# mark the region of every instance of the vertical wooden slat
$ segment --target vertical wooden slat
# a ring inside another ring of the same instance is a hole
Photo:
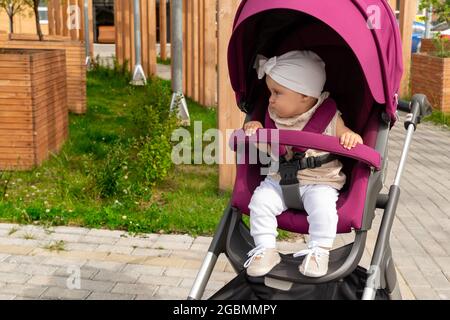
[[[199,0],[198,14],[199,22],[198,26],[199,42],[199,48],[198,52],[199,58],[199,100],[198,100],[201,105],[204,105],[205,98],[204,83],[204,43],[205,35],[204,12],[204,0]]]
[[[388,0],[388,2],[390,6],[394,12],[394,14],[397,8],[397,0]]]
[[[78,40],[83,41],[84,41],[85,37],[85,24],[84,5],[84,0],[78,0],[77,3],[78,6],[80,11],[80,27],[78,35]]]
[[[121,7],[121,1],[123,0],[115,0],[114,4],[115,26],[115,56],[119,64],[123,64],[123,58],[121,50],[122,33],[121,26],[122,22]]]
[[[160,34],[160,55],[162,60],[166,60],[167,58],[166,44],[167,42],[167,11],[166,0],[160,0],[159,14],[160,20],[159,26]]]
[[[130,61],[131,71],[135,70],[134,69],[135,63],[135,41],[134,22],[134,1],[128,1],[129,5],[130,23],[130,31],[129,29],[130,35],[130,49],[131,47],[130,56]]]
[[[239,110],[236,105],[235,95],[231,87],[230,82],[227,64],[227,53],[228,43],[230,39],[235,12],[238,8],[239,0],[218,0],[219,7],[218,8],[218,70],[219,85],[218,98],[218,126],[223,138],[222,144],[219,149],[221,155],[220,159],[226,163],[226,158],[224,155],[228,147],[228,138],[225,134],[227,129],[236,129],[242,127],[244,116]],[[221,164],[219,167],[219,186],[220,190],[224,190],[232,188],[236,173],[236,169],[234,164]]]
[[[192,43],[193,41],[191,54],[192,60],[192,87],[193,93],[192,91],[193,96],[192,98],[197,102],[199,101],[198,96],[199,98],[199,59],[198,52],[199,54],[198,48],[199,44],[198,21],[198,6],[199,0],[194,0],[192,3],[192,11],[191,15],[192,19]]]
[[[217,81],[216,61],[217,57],[216,16],[216,0],[204,0],[205,7],[204,14],[204,25],[206,26],[204,29],[204,96],[204,105],[209,106],[216,105]]]
[[[146,76],[148,76],[150,72],[149,61],[149,22],[148,11],[149,13],[148,6],[148,1],[144,0],[141,0],[141,23],[142,45],[142,65]]]
[[[117,8],[117,4],[118,0],[114,0],[114,10],[113,8],[114,16],[114,28],[115,32],[114,39],[115,45],[117,48],[118,40],[118,33],[116,32],[117,30],[118,21]],[[117,58],[117,55],[116,56]]]
[[[72,7],[77,5],[77,1],[75,0],[67,0],[69,10],[68,21],[69,33],[72,41],[73,40],[77,40],[78,36],[78,29],[77,23],[80,24],[79,17],[77,17],[78,13],[79,12],[75,11],[74,12],[74,7]]]
[[[62,7],[62,31],[63,36],[67,36],[69,35],[68,22],[68,12],[67,14],[68,9],[69,1],[67,0],[63,2],[61,7]]]
[[[187,15],[186,28],[186,94],[190,99],[193,95],[192,84],[192,43],[193,45],[192,38],[192,2],[195,0],[187,0],[186,17]]]
[[[413,24],[417,9],[417,0],[400,0],[400,28],[402,40],[403,56],[403,61],[404,71],[401,83],[400,92],[400,97],[407,97],[410,93],[409,87],[410,79],[411,55]]]
[[[62,26],[62,7],[59,0],[53,0],[54,8],[55,29],[55,34],[58,35],[63,35]]]
[[[128,65],[128,70],[131,71],[131,57],[130,55],[131,51],[130,42],[131,38],[130,29],[130,12],[129,0],[125,0],[123,3],[123,10],[122,10],[124,21],[124,27],[123,31],[124,39],[124,60]]]
[[[90,45],[89,43],[90,48],[90,52],[92,59],[94,56],[94,32],[93,13],[93,0],[89,0],[88,3],[88,8],[89,28],[89,35]]]
[[[54,7],[54,1],[50,0],[49,2],[48,0],[47,10],[48,8],[48,21],[49,35],[54,35],[55,33],[55,26]]]
[[[187,8],[188,4],[188,0],[183,0],[183,51],[182,49],[183,55],[183,59],[182,57],[183,63],[182,62],[183,66],[182,65],[183,71],[183,78],[182,82],[183,92],[187,97],[187,82],[188,84],[187,77],[187,47],[188,49],[187,40],[187,31],[188,19]]]
[[[148,27],[149,33],[148,31],[149,63],[149,76],[153,76],[157,74],[156,65],[157,60],[156,47],[156,0],[148,0]]]

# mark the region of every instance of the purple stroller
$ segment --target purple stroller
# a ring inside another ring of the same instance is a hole
[[[189,295],[189,299],[201,299],[218,256],[224,252],[238,275],[211,298],[216,299],[401,299],[389,241],[390,233],[400,193],[399,186],[412,136],[421,118],[429,113],[431,108],[425,96],[416,94],[409,105],[402,108],[409,113],[405,125],[407,134],[395,181],[387,194],[381,194],[387,169],[389,131],[397,119],[398,91],[403,69],[401,42],[396,20],[386,0],[270,0],[243,0],[238,10],[228,51],[229,73],[239,108],[248,115],[246,121],[257,120],[264,124],[266,118],[269,94],[264,82],[258,79],[253,67],[257,54],[273,57],[292,50],[311,50],[318,54],[326,64],[327,81],[325,90],[330,92],[348,126],[363,137],[364,143],[349,151],[341,146],[337,138],[309,132],[263,129],[257,131],[258,141],[271,143],[276,130],[280,144],[301,148],[321,150],[338,155],[344,166],[347,182],[341,191],[337,205],[339,219],[337,233],[355,232],[354,242],[331,251],[328,274],[319,278],[310,278],[299,274],[298,267],[302,260],[291,255],[282,255],[282,262],[264,277],[254,278],[247,275],[243,266],[248,252],[255,246],[241,215],[249,213],[248,206],[253,192],[264,178],[260,173],[261,164],[237,164],[237,175],[231,201],[224,214]],[[306,213],[294,205],[278,217],[278,225],[281,229],[304,234],[308,232]],[[371,228],[377,207],[384,210],[369,270],[358,266],[365,247],[367,234]],[[235,147],[249,144],[248,138],[235,134],[231,145]]]

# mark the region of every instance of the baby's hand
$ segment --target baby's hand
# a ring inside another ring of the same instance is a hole
[[[244,130],[246,135],[249,136],[253,135],[256,131],[257,129],[262,128],[263,128],[262,124],[258,121],[251,121],[244,124]]]
[[[356,134],[357,133],[350,131],[348,131],[341,135],[340,140],[340,144],[344,146],[343,147],[349,150],[355,147],[358,143],[362,144],[364,142],[363,141],[360,135]]]

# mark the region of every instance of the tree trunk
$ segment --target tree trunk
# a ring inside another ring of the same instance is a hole
[[[43,40],[43,36],[40,24],[39,12],[38,10],[39,4],[39,0],[34,0],[34,10],[36,25],[37,34],[39,38],[40,42],[41,41]]]
[[[13,23],[14,23],[13,19],[13,15],[9,15],[10,31],[11,34],[15,33],[14,32],[14,27]]]

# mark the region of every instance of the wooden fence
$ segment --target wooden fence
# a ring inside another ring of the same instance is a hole
[[[84,0],[48,0],[48,25],[49,35],[55,35],[68,37],[73,40],[79,40],[83,42],[85,41],[85,23]],[[89,29],[90,52],[93,56],[94,49],[93,8],[93,4],[92,0],[88,0]]]
[[[120,64],[128,63],[130,71],[134,69],[135,61],[135,53],[134,8],[133,1],[127,0],[115,0],[115,15],[116,37],[116,58]],[[146,75],[151,76],[156,74],[156,0],[140,0],[141,28],[141,54],[142,66]]]
[[[217,105],[217,72],[218,46],[216,12],[217,0],[183,0],[183,15],[184,19],[183,32],[184,47],[183,54],[183,89],[186,96],[203,105],[212,106]]]

